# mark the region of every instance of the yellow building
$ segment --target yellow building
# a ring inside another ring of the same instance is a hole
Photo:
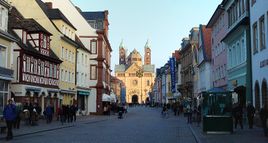
[[[49,39],[46,40],[51,40],[50,46],[54,53],[63,61],[60,67],[60,74],[59,91],[52,91],[47,95],[49,95],[48,100],[45,101],[45,105],[49,103],[57,107],[62,104],[67,105],[73,104],[73,103],[76,98],[76,87],[75,82],[76,72],[76,55],[77,45],[75,41],[75,33],[76,29],[61,12],[59,9],[52,9],[52,4],[50,3],[45,4],[40,0],[9,0],[12,2],[12,6],[16,7],[21,14],[26,18],[33,18],[48,31],[54,35]],[[49,100],[57,97],[58,100]]]
[[[146,99],[149,98],[148,91],[149,93],[152,89],[151,88],[153,84],[155,76],[154,67],[155,66],[151,64],[151,50],[147,40],[147,42],[144,48],[144,63],[143,65],[142,57],[139,52],[135,49],[127,56],[126,55],[126,50],[122,42],[121,43],[119,47],[119,65],[115,65],[115,76],[123,82],[124,82],[126,89],[126,96],[125,98],[127,103],[145,103]]]

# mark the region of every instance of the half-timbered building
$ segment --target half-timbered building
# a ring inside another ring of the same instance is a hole
[[[9,22],[11,34],[19,40],[16,44],[14,50],[14,54],[13,58],[14,64],[14,74],[15,78],[11,86],[12,95],[16,102],[25,103],[37,103],[44,109],[47,104],[57,107],[58,102],[59,98],[59,91],[60,63],[62,62],[51,49],[50,42],[50,37],[52,34],[45,29],[33,19],[26,19],[13,7],[10,14],[11,20],[10,18]]]

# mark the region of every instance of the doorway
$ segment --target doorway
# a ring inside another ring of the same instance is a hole
[[[138,104],[138,96],[137,95],[133,95],[132,98],[132,103],[134,104]]]

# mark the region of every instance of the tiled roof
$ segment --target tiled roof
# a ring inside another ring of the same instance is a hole
[[[206,28],[206,25],[201,25],[200,24],[201,28],[200,31],[201,29],[200,35],[202,36],[201,40],[202,38],[202,44],[203,46],[202,45],[204,55],[204,59],[207,60],[211,60],[211,54],[212,56],[211,47],[211,28]]]
[[[153,72],[154,74],[155,70],[155,66],[153,65],[143,65],[143,71],[146,72]]]
[[[37,22],[33,19],[27,19],[23,18],[23,17],[14,6],[11,10],[9,18],[9,28],[16,29],[24,29],[29,33],[34,33],[41,32],[45,33],[49,35],[53,35],[49,32],[44,28]]]
[[[76,30],[76,29],[71,23],[64,15],[59,9],[47,9],[47,12],[50,19],[54,20],[61,19],[62,20],[70,26]]]
[[[32,53],[34,53],[38,54],[42,56],[45,56],[41,54],[40,53],[40,52],[35,49],[30,43],[23,44],[20,37],[12,30],[15,29],[22,29],[28,32],[29,33],[33,32],[37,32],[41,31],[46,33],[50,35],[52,35],[47,31],[38,23],[33,19],[24,19],[22,15],[18,12],[16,8],[12,8],[11,13],[10,11],[9,27],[9,31],[13,37],[14,36],[17,40],[18,38],[17,44],[23,49]],[[50,48],[49,54],[49,58],[51,58],[58,61],[61,61],[51,49]]]
[[[83,12],[81,13],[83,17],[87,20],[101,20],[99,19],[104,20],[105,18],[105,12],[103,11],[99,11],[101,12]]]
[[[86,48],[77,35],[75,35],[75,41],[78,45],[80,49],[82,49],[90,53],[92,52]]]
[[[115,65],[115,72],[124,72],[126,70],[126,66],[122,64],[118,65]]]

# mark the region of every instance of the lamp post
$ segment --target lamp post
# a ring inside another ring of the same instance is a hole
[[[140,69],[136,72],[136,76],[141,79],[141,87],[140,92],[141,90],[140,94],[141,92],[141,99],[140,99],[142,102],[142,81],[143,73],[142,69]]]

